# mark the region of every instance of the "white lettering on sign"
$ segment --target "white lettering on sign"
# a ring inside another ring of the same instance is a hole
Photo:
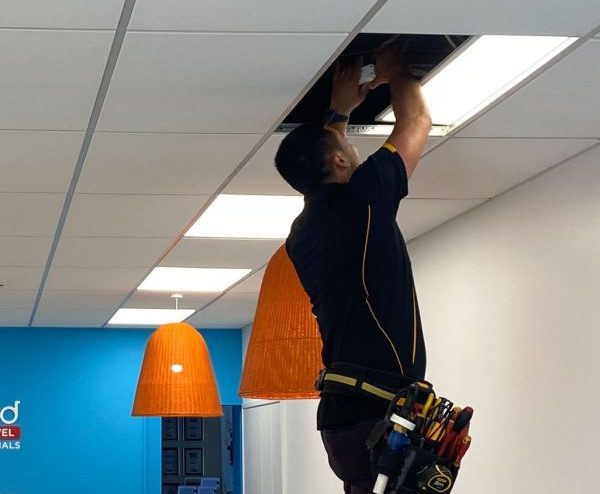
[[[14,406],[6,406],[0,410],[0,422],[1,422],[7,425],[11,425],[17,422],[19,414],[19,409],[20,401],[15,401]]]

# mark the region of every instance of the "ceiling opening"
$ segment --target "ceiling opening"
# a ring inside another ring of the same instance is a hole
[[[358,57],[363,56],[363,65],[374,63],[376,49],[383,43],[397,37],[406,43],[406,60],[412,74],[421,81],[470,37],[466,35],[406,35],[361,33],[345,48],[340,57],[341,63],[353,63]],[[320,120],[329,106],[332,80],[335,63],[328,69],[287,116],[277,130],[281,132],[288,132],[296,126],[306,122]],[[390,94],[388,85],[382,85],[370,92],[363,104],[352,113],[348,130],[349,134],[373,133],[374,127],[383,123],[377,119],[390,104]]]

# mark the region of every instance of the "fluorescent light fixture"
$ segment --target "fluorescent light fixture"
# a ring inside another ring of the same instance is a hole
[[[193,309],[148,309],[126,308],[120,308],[107,324],[112,325],[159,325],[180,322],[186,319],[196,311]]]
[[[393,124],[377,124],[373,125],[349,125],[347,128],[347,135],[354,136],[366,136],[389,137],[393,130],[394,126]],[[447,126],[433,125],[429,134],[430,137],[440,137],[445,135],[449,132],[449,128]]]
[[[158,291],[201,292],[221,292],[225,290],[252,271],[251,269],[202,268],[170,267],[156,267],[137,288],[141,291]]]
[[[275,239],[282,239],[288,236],[291,224],[304,207],[303,196],[231,195],[223,194],[218,196],[204,213],[184,236],[191,237],[220,238]]]
[[[459,48],[453,56],[427,77],[423,84],[423,92],[430,109],[434,125],[446,126],[448,132],[462,123],[497,99],[535,71],[555,57],[579,38],[571,37],[529,36],[506,36],[486,35],[475,38]],[[384,122],[395,122],[393,110],[388,109],[377,119]]]

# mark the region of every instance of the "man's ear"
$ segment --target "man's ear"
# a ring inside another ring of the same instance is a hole
[[[333,167],[340,170],[345,170],[351,166],[350,162],[346,158],[343,153],[339,151],[335,151],[331,157],[330,161]]]

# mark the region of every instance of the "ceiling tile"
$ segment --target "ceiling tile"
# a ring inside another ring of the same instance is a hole
[[[259,140],[262,135],[159,134],[111,133],[96,133],[90,148],[78,187],[78,192],[97,193],[163,194],[212,194]]]
[[[52,267],[48,276],[45,289],[50,290],[89,290],[112,291],[123,291],[127,292],[135,288],[142,279],[146,273],[147,269],[143,268],[78,268]]]
[[[160,256],[169,246],[173,239],[168,238],[157,238],[93,237],[63,237],[60,241],[55,255],[53,265],[59,267],[144,267],[148,268],[153,265]]]
[[[0,21],[0,28],[31,28],[58,29],[62,28],[77,29],[116,29],[123,5],[123,0],[82,1],[78,0],[62,0],[50,2],[46,0],[0,0],[0,10],[2,14]]]
[[[188,322],[195,327],[200,329],[207,328],[241,328],[252,322],[256,310],[257,298],[257,294],[251,293],[229,293],[224,296],[203,310],[198,312],[191,317]]]
[[[63,234],[69,236],[91,237],[95,236],[102,237],[114,236],[123,237],[173,237],[178,234],[200,209],[209,197],[205,196],[169,195],[113,195],[77,194],[74,199],[69,212]]]
[[[61,194],[32,194],[10,193],[0,193],[0,236],[54,236],[58,220],[64,203],[65,195]]]
[[[232,289],[229,293],[233,294],[240,293],[255,293],[257,296],[261,287],[263,278],[265,273],[265,269],[260,269],[262,270],[257,271],[243,282],[238,285]],[[264,261],[267,262],[270,260],[270,257]]]
[[[281,178],[274,165],[274,157],[281,142],[286,134],[278,133],[270,137],[251,159],[234,178],[226,188],[224,192],[230,194],[253,194],[276,195],[299,195]],[[365,159],[379,148],[385,141],[385,137],[350,136],[350,142],[357,147],[361,158]],[[429,138],[426,151],[441,141],[441,138]]]
[[[0,266],[0,279],[5,287],[1,290],[38,290],[43,272],[43,267],[20,267]]]
[[[597,141],[585,139],[450,139],[423,158],[410,180],[410,198],[450,198],[457,199],[480,198],[490,198],[594,144]]]
[[[127,131],[232,133],[264,133],[275,122],[307,83],[344,39],[345,35],[331,34],[299,35],[237,34],[128,33],[126,37],[99,123],[98,130]]]
[[[0,288],[0,311],[7,309],[27,309],[31,311],[35,302],[37,294],[37,290],[12,290],[5,288]],[[0,272],[3,270],[0,266]]]
[[[40,309],[59,310],[67,311],[71,309],[111,309],[116,310],[128,294],[129,290],[118,289],[114,290],[99,290],[91,287],[91,289],[65,290],[47,289],[43,292],[39,307]]]
[[[282,244],[282,240],[209,239],[208,239],[183,238],[161,263],[161,266],[176,267],[199,267],[222,268],[247,268],[256,269],[264,264]]]
[[[72,177],[82,143],[84,134],[79,132],[4,131],[0,131],[0,148],[2,152],[0,156],[0,192],[43,192],[66,193]]]
[[[144,308],[171,309],[175,309],[175,301],[171,296],[171,292],[158,292],[136,291],[127,301],[123,306],[129,308]],[[183,298],[179,300],[179,309],[198,309],[206,305],[220,295],[220,293],[189,293],[183,293]]]
[[[578,0],[567,2],[560,0],[506,0],[502,2],[495,0],[479,0],[475,2],[468,0],[441,1],[389,0],[366,27],[365,32],[392,33],[497,34],[583,36],[600,24],[600,3],[596,0]]]
[[[33,326],[38,327],[79,327],[83,328],[87,327],[96,328],[100,327],[108,320],[114,311],[108,308],[94,309],[81,309],[77,308],[65,309],[45,309],[39,309],[36,315]]]
[[[0,60],[0,129],[86,130],[113,38],[113,32],[86,31],[20,30],[0,30],[0,44],[3,48],[3,55]]]
[[[600,58],[600,40],[592,40],[580,47],[523,88],[475,121],[457,135],[467,137],[551,137],[600,138],[600,105],[598,101],[598,88],[600,81],[600,66],[597,62]]]
[[[486,201],[477,199],[463,200],[423,199],[405,199],[401,203],[397,218],[404,237],[406,241],[411,240]]]
[[[26,326],[28,322],[31,315],[31,309],[4,309],[0,311],[0,326],[7,327],[13,326],[17,327]]]
[[[47,260],[53,239],[52,237],[40,237],[18,236],[12,237],[8,236],[0,237],[0,266],[44,266]]]
[[[130,23],[130,29],[159,30],[251,32],[350,32],[373,5],[376,0],[331,0],[324,2],[317,0],[305,0],[301,2],[283,2],[276,0],[241,0],[231,1],[211,0],[200,2],[196,0],[173,0],[169,2],[158,0],[138,0]]]

